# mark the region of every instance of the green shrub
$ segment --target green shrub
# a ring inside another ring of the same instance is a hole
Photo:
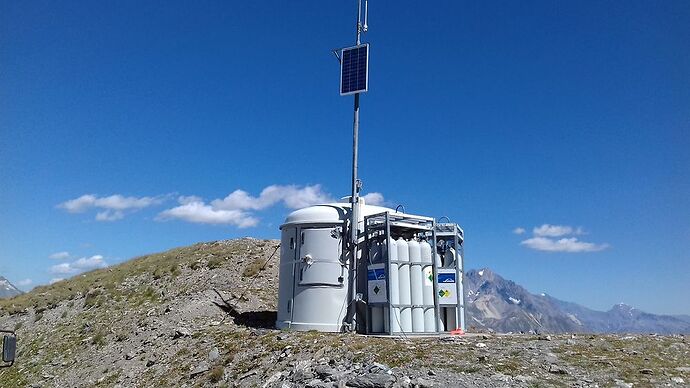
[[[86,295],[84,302],[84,306],[85,308],[89,308],[95,306],[100,306],[102,303],[99,297],[102,293],[102,289],[94,289],[89,291]]]
[[[207,266],[208,268],[213,269],[219,268],[222,264],[224,260],[222,258],[218,257],[213,257],[208,261]]]
[[[210,374],[209,373],[209,378],[211,382],[216,383],[220,381],[223,377],[224,373],[224,368],[221,366],[217,366],[213,368],[212,367]]]
[[[92,338],[91,343],[99,348],[105,346],[106,342],[106,338],[103,332],[99,331],[100,332],[95,333],[93,337]]]
[[[142,296],[144,300],[153,301],[151,302],[158,300],[159,296],[159,295],[153,287],[149,286],[143,291]]]
[[[257,275],[263,268],[264,264],[264,260],[260,257],[255,259],[245,267],[243,271],[242,276],[247,277],[252,277]]]
[[[163,278],[164,273],[163,269],[157,267],[153,273],[153,278],[156,279],[156,280],[161,278],[162,276]]]

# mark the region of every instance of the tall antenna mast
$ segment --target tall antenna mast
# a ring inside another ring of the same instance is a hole
[[[360,93],[356,92],[354,96],[353,140],[352,178],[351,195],[351,231],[350,241],[353,252],[354,261],[356,260],[356,256],[358,237],[358,228],[357,230],[359,207],[359,193],[361,186],[361,182],[358,178],[358,144]],[[356,45],[361,45],[361,33],[363,32],[362,15],[362,0],[358,0],[358,6],[356,32]],[[368,8],[367,4],[369,0],[365,0],[365,9]]]
[[[355,313],[356,285],[355,281],[357,273],[358,241],[359,235],[358,224],[360,209],[360,191],[362,184],[358,177],[358,143],[359,121],[360,93],[368,91],[368,68],[369,44],[361,44],[361,35],[368,31],[368,0],[364,0],[364,8],[362,0],[358,0],[356,32],[356,42],[355,46],[341,49],[340,53],[336,53],[341,65],[341,80],[340,91],[341,95],[347,95],[354,94],[353,141],[352,175],[351,188],[351,216],[347,239],[347,250],[350,256],[350,262],[348,288],[348,296],[349,304],[344,323],[350,329],[354,329]]]

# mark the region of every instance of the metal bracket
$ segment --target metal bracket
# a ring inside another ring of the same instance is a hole
[[[338,61],[340,64],[341,62],[340,51],[343,49],[332,49],[332,52]]]
[[[309,254],[306,254],[302,259],[307,266],[311,266],[314,262],[314,261],[313,257]]]
[[[363,294],[361,293],[357,293],[355,296],[355,302],[360,303],[362,303],[366,305],[367,303],[364,299]]]
[[[338,226],[331,230],[330,236],[335,239],[338,239],[342,237],[342,227]]]

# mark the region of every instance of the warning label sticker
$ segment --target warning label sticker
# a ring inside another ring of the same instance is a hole
[[[456,281],[456,276],[455,272],[450,272],[452,273],[439,273],[438,278],[438,282],[441,283],[455,283]]]
[[[384,268],[371,268],[373,269],[368,269],[368,280],[384,280],[386,279],[385,270]]]
[[[438,286],[438,290],[439,304],[444,305],[455,305],[458,303],[456,283],[456,273],[454,269],[439,269],[439,272],[437,276]]]
[[[368,303],[383,303],[387,302],[386,273],[384,264],[375,264],[369,266],[367,269]]]
[[[433,271],[431,266],[426,266],[423,271],[424,281],[424,286],[433,286]]]

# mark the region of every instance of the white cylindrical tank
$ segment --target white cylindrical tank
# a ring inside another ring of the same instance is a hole
[[[280,329],[312,330],[336,332],[340,331],[347,304],[347,288],[349,271],[342,263],[342,237],[333,238],[331,231],[342,225],[347,218],[348,210],[338,204],[328,204],[308,207],[292,212],[281,227],[281,245],[279,299],[276,327]]]
[[[371,331],[377,333],[381,333],[385,331],[384,316],[384,307],[379,307],[375,306],[371,308],[370,316],[371,320]],[[369,264],[375,264],[380,263],[383,259],[385,242],[378,240],[373,240],[369,247],[368,256]]]
[[[423,305],[423,297],[422,282],[423,278],[422,274],[421,255],[421,250],[419,242],[413,237],[408,243],[410,263],[410,278],[411,304],[416,305]],[[412,326],[413,332],[424,332],[424,311],[422,307],[412,307]]]
[[[372,332],[377,333],[383,333],[385,329],[384,320],[384,307],[371,307],[371,328]]]
[[[352,269],[347,261],[343,249],[345,237],[340,232],[351,215],[350,203],[332,203],[310,206],[290,213],[281,227],[280,268],[276,328],[302,331],[313,330],[329,332],[340,332],[347,317],[347,306],[352,302],[348,293],[350,281],[349,276]],[[366,205],[361,199],[359,215],[359,223],[360,231],[364,229],[363,221],[365,216],[394,211],[388,208]],[[388,316],[384,311],[384,327]]]
[[[399,278],[398,263],[391,263],[390,268],[390,272],[388,279],[390,282],[389,286],[390,290],[390,304],[400,304],[399,291]],[[386,325],[391,327],[393,332],[399,333],[401,330],[400,324],[401,316],[399,308],[393,308],[388,312]],[[397,246],[395,240],[389,237],[388,242],[389,247],[387,250],[390,255],[389,259],[392,261],[398,261],[398,255]]]
[[[444,256],[443,265],[447,267],[452,265],[456,259],[455,254],[455,249],[451,247],[449,247],[444,254]]]
[[[427,306],[434,306],[433,283],[432,252],[431,245],[425,240],[420,241],[421,260],[423,264],[422,269],[422,280],[423,304]],[[424,332],[435,332],[436,330],[435,308],[425,308],[424,313]]]
[[[422,240],[419,244],[420,244],[420,249],[421,261],[424,263],[432,264],[432,250],[431,246],[426,240]]]
[[[444,330],[446,324],[444,319],[443,316],[443,308],[438,309],[441,311],[440,315],[436,317],[436,322],[437,320],[439,331]],[[443,263],[442,264],[442,259],[440,254],[438,252],[434,252],[434,258],[435,264],[437,268],[441,268]]]
[[[450,331],[454,330],[458,328],[456,316],[456,308],[450,307],[446,308],[445,307],[446,313],[446,322],[445,320],[446,331]]]
[[[378,240],[374,240],[369,247],[369,255],[368,253],[369,264],[373,264],[380,263],[382,259],[382,253],[383,243]]]
[[[406,242],[401,236],[396,242],[396,244],[398,255],[398,261],[400,261],[398,268],[399,290],[399,303],[405,305],[411,305],[410,279],[409,248],[407,240]],[[412,332],[412,315],[410,307],[404,307],[400,309],[400,321],[401,331],[406,332]]]

